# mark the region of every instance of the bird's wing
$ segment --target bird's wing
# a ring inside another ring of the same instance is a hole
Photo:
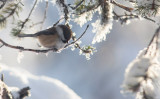
[[[36,36],[45,35],[52,35],[57,34],[57,31],[54,29],[50,28],[50,29],[43,30],[36,33],[35,34]]]

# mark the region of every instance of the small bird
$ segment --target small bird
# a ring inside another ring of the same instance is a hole
[[[64,25],[56,25],[58,26],[54,26],[45,30],[40,31],[34,34],[20,34],[17,36],[21,38],[24,37],[34,37],[38,38],[39,41],[42,46],[48,48],[52,48],[56,51],[58,51],[64,48],[65,46],[71,38],[72,36],[72,32],[70,28],[68,26]]]

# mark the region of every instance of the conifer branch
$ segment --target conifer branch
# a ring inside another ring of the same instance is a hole
[[[13,15],[17,8],[19,3],[18,2],[15,6],[15,8],[11,10],[11,12],[5,17],[1,19],[0,18],[0,23],[7,19],[8,18]]]
[[[7,23],[7,19],[12,16],[16,13],[17,17],[19,14],[18,14],[21,9],[20,3],[22,2],[20,1],[17,3],[11,3],[7,5],[4,9],[2,9],[0,16],[0,23],[1,27],[5,27],[6,23]],[[6,16],[5,17],[5,15],[6,15]]]
[[[27,18],[23,21],[21,21],[17,22],[17,26],[16,27],[12,29],[12,33],[15,37],[16,36],[21,33],[24,28],[26,24],[30,19],[30,17],[33,12],[33,11],[35,8],[38,1],[39,0],[35,0],[35,1],[29,13]]]

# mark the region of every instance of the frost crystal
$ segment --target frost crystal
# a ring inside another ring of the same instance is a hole
[[[92,23],[93,28],[93,32],[96,33],[93,39],[92,44],[95,44],[97,42],[101,42],[101,41],[106,39],[106,34],[110,33],[110,31],[112,28],[112,22],[107,23],[109,24],[102,25],[100,21],[101,20],[98,20],[94,23]]]
[[[74,19],[74,23],[75,22],[81,26],[82,27],[86,22],[91,21],[94,13],[94,11],[88,11],[90,12],[86,12],[78,16],[72,16],[75,17]]]
[[[89,60],[90,60],[90,54],[88,53],[86,54],[85,55],[86,59]]]
[[[96,49],[92,46],[83,46],[80,51],[79,54],[80,55],[84,55],[88,61],[89,59],[90,61],[90,56],[93,55],[94,52],[96,52]]]
[[[106,34],[110,33],[110,31],[112,28],[113,15],[112,11],[113,9],[112,4],[106,1],[107,2],[103,4],[105,5],[101,5],[99,12],[99,13],[101,16],[100,20],[99,18],[95,23],[92,23],[93,28],[93,32],[96,33],[93,39],[92,44],[95,44],[97,42],[101,42],[101,41],[106,39]]]
[[[21,63],[21,59],[25,56],[24,55],[22,52],[19,52],[17,58],[18,63]]]
[[[90,58],[91,54],[89,53],[84,53],[81,49],[79,52],[79,55],[84,55],[88,61],[89,59],[90,61]]]

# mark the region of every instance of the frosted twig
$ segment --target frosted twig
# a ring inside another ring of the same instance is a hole
[[[68,7],[65,3],[64,0],[57,0],[57,2],[61,8],[62,5],[63,8],[63,10],[65,21],[69,20],[68,19],[68,13],[69,15]]]

